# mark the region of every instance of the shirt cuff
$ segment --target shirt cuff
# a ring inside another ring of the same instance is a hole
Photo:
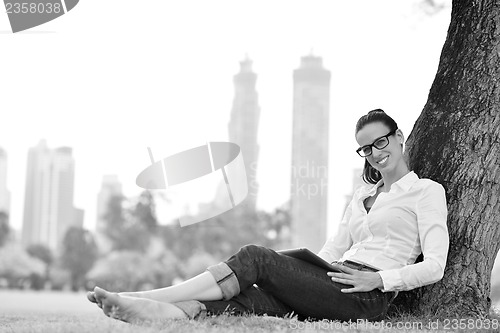
[[[383,284],[383,288],[379,289],[383,292],[388,292],[400,290],[402,288],[403,284],[399,269],[392,269],[390,270],[378,271],[378,272],[382,279]]]

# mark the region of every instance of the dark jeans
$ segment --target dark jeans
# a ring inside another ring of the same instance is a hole
[[[377,289],[369,292],[343,293],[339,290],[350,287],[332,281],[326,270],[301,260],[286,256],[264,247],[253,245],[247,245],[225,262],[207,269],[213,274],[223,293],[225,299],[218,301],[202,301],[207,314],[219,314],[226,312],[237,314],[250,313],[261,315],[265,314],[282,317],[289,315],[298,315],[300,319],[323,319],[349,321],[355,321],[359,319],[378,321],[384,318],[395,293],[391,292],[384,293]]]

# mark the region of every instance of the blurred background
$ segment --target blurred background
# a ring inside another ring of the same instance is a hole
[[[57,20],[21,33],[11,34],[7,15],[0,14],[1,71],[0,96],[0,290],[81,292],[97,285],[117,291],[157,288],[177,283],[203,271],[206,266],[225,259],[245,244],[255,243],[278,249],[301,246],[317,251],[333,233],[354,190],[363,183],[360,178],[363,161],[355,152],[354,126],[358,118],[372,109],[382,108],[395,119],[407,137],[424,105],[436,71],[450,18],[451,0],[268,1],[148,1],[111,0],[103,2],[81,1],[75,9]],[[146,147],[151,147],[155,160],[204,144],[208,141],[230,141],[241,145],[250,192],[245,202],[227,213],[182,229],[177,222],[180,216],[202,214],[218,205],[217,188],[207,189],[212,201],[180,200],[174,189],[167,191],[144,191],[135,184],[135,177],[151,163]],[[492,300],[500,303],[500,265],[495,266],[492,278]]]

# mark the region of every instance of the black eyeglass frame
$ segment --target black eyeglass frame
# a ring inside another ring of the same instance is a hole
[[[356,150],[356,152],[359,156],[364,158],[369,156],[372,155],[373,150],[373,146],[374,147],[380,150],[388,146],[390,142],[389,141],[389,137],[393,135],[397,132],[398,129],[395,129],[387,134],[387,135],[382,136],[374,140],[372,144],[367,145],[360,147]],[[383,146],[377,146],[376,143],[377,142],[384,137],[387,141],[387,143]],[[362,155],[361,152],[363,150],[368,147],[370,148],[370,153],[366,155]]]

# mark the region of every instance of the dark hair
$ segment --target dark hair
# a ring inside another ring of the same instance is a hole
[[[387,126],[390,131],[395,131],[398,127],[397,123],[388,115],[381,109],[376,109],[369,112],[365,115],[360,118],[357,123],[355,133],[357,134],[365,125],[376,122],[380,122]],[[380,181],[382,177],[379,171],[372,167],[369,162],[365,158],[365,163],[363,171],[363,180],[367,183],[371,184],[375,184]]]

